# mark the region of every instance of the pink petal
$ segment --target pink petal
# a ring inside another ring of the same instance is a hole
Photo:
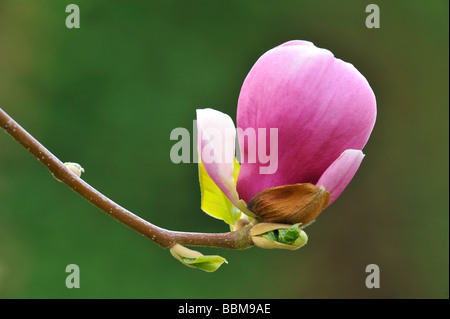
[[[328,205],[335,201],[344,190],[350,182],[358,169],[365,155],[364,155],[362,151],[349,149],[343,152],[326,170],[322,175],[316,185],[317,186],[323,186],[330,194],[330,201]]]
[[[229,188],[233,183],[234,160],[235,150],[235,129],[233,121],[227,114],[211,109],[200,109],[196,111],[197,115],[198,139],[198,145],[200,153],[200,157],[208,174],[222,191],[229,197]]]
[[[278,128],[278,170],[273,174],[260,174],[259,168],[266,165],[258,161],[249,164],[245,159],[249,152],[249,145],[244,145],[239,135],[240,150],[244,160],[237,183],[237,189],[240,196],[247,202],[255,195],[266,188],[297,183],[316,183],[324,172],[345,149],[363,149],[374,126],[376,115],[376,103],[374,94],[367,81],[353,65],[335,58],[330,51],[315,47],[312,43],[304,41],[290,41],[267,52],[257,61],[244,81],[238,101],[237,120],[238,127],[244,130],[248,128],[267,128]]]
[[[313,43],[309,41],[299,40],[293,40],[286,42],[276,47],[282,47],[298,45],[314,46],[314,44]]]
[[[245,203],[239,199],[236,189],[234,176],[235,144],[236,131],[232,119],[226,114],[216,110],[210,109],[197,109],[197,116],[198,138],[198,147],[201,159],[206,171],[213,181],[235,206],[245,213],[250,214],[247,209]]]

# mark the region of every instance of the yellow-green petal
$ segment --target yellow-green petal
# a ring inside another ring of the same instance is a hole
[[[233,204],[225,195],[219,187],[215,184],[206,171],[203,163],[199,160],[199,178],[201,193],[201,208],[204,212],[213,217],[222,220],[231,226],[234,226],[235,222],[241,217],[241,211],[236,207]],[[236,182],[240,169],[240,165],[235,158],[233,177]]]

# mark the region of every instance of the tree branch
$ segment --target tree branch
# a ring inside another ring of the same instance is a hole
[[[251,247],[253,244],[250,234],[251,225],[246,226],[237,231],[224,233],[198,233],[171,231],[164,229],[152,224],[129,211],[105,196],[69,170],[63,163],[17,123],[0,107],[0,127],[15,140],[44,165],[57,180],[61,181],[88,201],[106,213],[120,222],[153,241],[163,248],[171,247],[177,243],[182,245],[218,247],[232,249],[243,249]]]

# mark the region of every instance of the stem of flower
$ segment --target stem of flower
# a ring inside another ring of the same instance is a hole
[[[120,222],[153,241],[163,248],[167,248],[177,244],[192,246],[201,246],[216,247],[232,249],[243,249],[251,247],[253,244],[250,234],[250,230],[253,225],[248,225],[242,228],[237,231],[224,233],[203,233],[181,232],[164,229],[152,224],[129,211],[113,201],[98,191],[73,173],[55,156],[0,108],[0,127],[15,140],[44,165],[57,180],[62,182],[91,203],[106,213]]]

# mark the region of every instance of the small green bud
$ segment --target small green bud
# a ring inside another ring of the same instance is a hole
[[[176,244],[170,248],[171,254],[178,260],[185,265],[189,267],[200,269],[209,272],[213,272],[219,268],[224,262],[228,263],[225,258],[215,255],[210,255],[206,256],[197,251],[192,250],[185,247],[179,244]]]
[[[236,231],[241,229],[250,223],[250,220],[247,218],[241,218],[235,222],[234,228],[232,228],[232,231]],[[246,214],[245,217],[247,217]]]
[[[288,249],[293,250],[298,249],[306,244],[308,239],[307,234],[303,230],[299,229],[300,223],[294,225],[270,223],[258,223],[251,230],[252,241],[256,246],[267,249]]]
[[[68,162],[63,164],[78,177],[80,177],[83,172],[84,174],[85,170],[81,167],[82,166],[76,163]]]

